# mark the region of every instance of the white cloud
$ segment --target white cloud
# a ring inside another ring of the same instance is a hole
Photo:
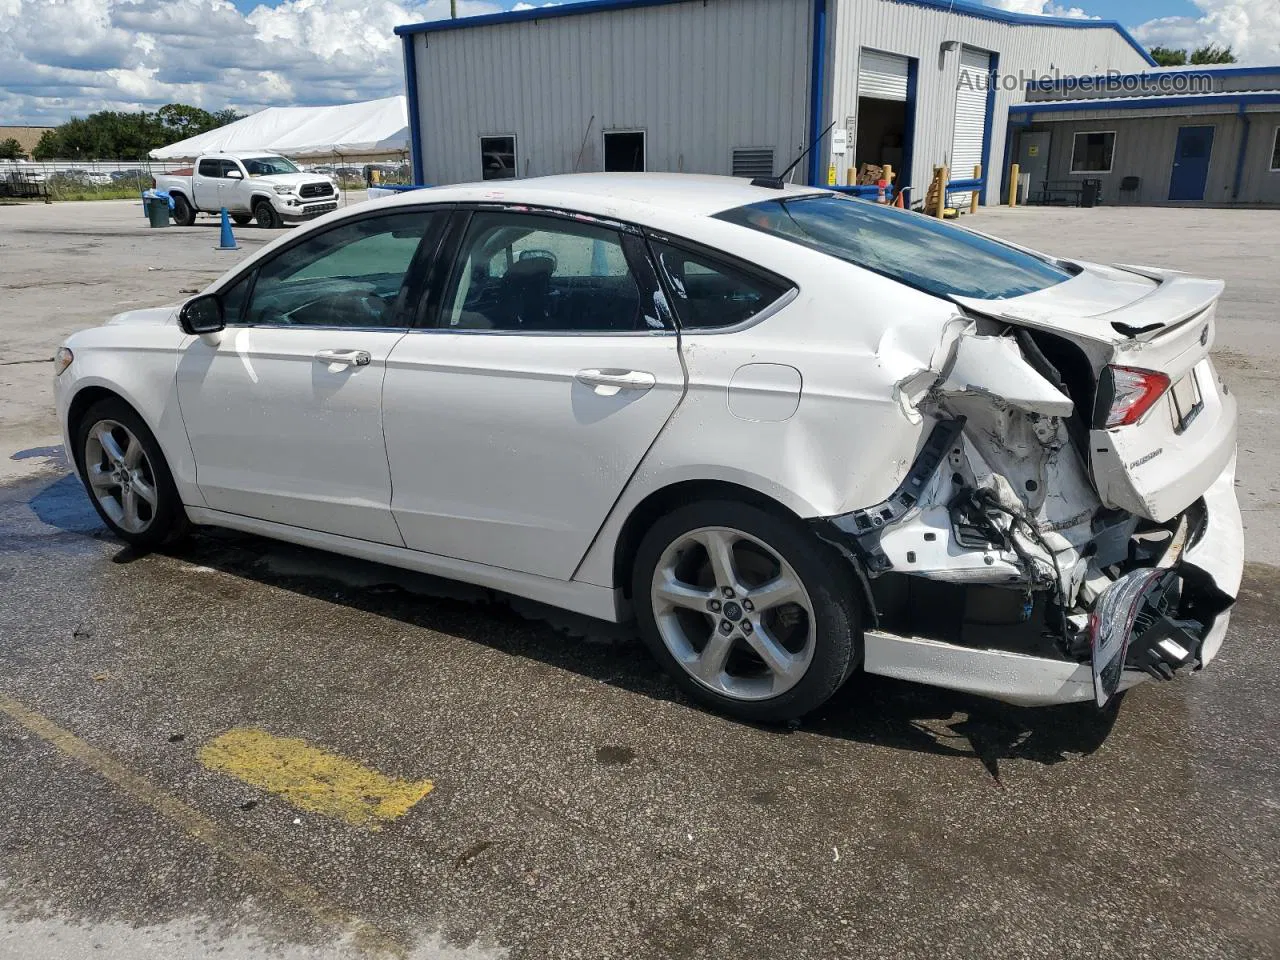
[[[449,0],[289,0],[274,7],[262,5],[243,15],[227,0],[0,0],[0,124],[49,124],[100,110],[154,109],[168,102],[190,103],[213,110],[231,106],[246,112],[267,106],[334,103],[389,96],[403,91],[403,65],[394,26],[449,16]],[[495,13],[508,5],[497,0],[459,0],[460,15]]]
[[[1202,13],[1200,17],[1167,17],[1154,19],[1134,28],[1134,34],[1146,47],[1163,46],[1182,49],[1194,49],[1209,42],[1231,47],[1242,64],[1271,65],[1280,63],[1280,0],[1192,0]]]
[[[1097,19],[1078,7],[1061,5],[1050,0],[986,0],[986,5],[1007,11],[1016,13],[1080,19]]]

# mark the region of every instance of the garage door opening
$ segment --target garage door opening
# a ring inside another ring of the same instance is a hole
[[[857,116],[854,137],[853,161],[856,173],[861,173],[864,164],[880,167],[891,165],[895,172],[895,186],[902,187],[910,184],[911,145],[914,125],[915,61],[910,58],[863,48],[860,55]]]
[[[609,172],[643,172],[645,168],[645,134],[641,131],[611,131],[604,133],[604,171]]]

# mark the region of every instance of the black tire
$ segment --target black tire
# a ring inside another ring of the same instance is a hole
[[[836,692],[862,660],[861,601],[856,577],[845,561],[797,521],[747,503],[727,500],[699,502],[683,506],[658,520],[643,537],[633,565],[632,598],[642,637],[659,662],[689,696],[721,713],[749,721],[773,723],[796,719],[818,708]],[[789,689],[768,699],[735,699],[703,685],[683,668],[661,638],[651,594],[655,572],[667,548],[689,533],[707,527],[728,527],[758,540],[790,565],[807,593],[813,609],[813,654],[804,676]]]
[[[189,521],[159,444],[142,418],[124,401],[117,397],[107,397],[92,404],[71,430],[75,462],[82,482],[96,511],[113,533],[132,546],[142,549],[152,549],[181,537],[189,529]],[[137,532],[126,529],[105,510],[90,481],[89,474],[90,464],[86,463],[86,445],[92,430],[98,425],[108,421],[120,425],[135,437],[141,445],[157,502],[153,508],[148,508],[149,519],[145,529]]]
[[[254,216],[259,227],[266,229],[277,229],[283,226],[283,221],[269,201],[261,199],[254,206]]]
[[[253,222],[253,215],[249,214],[231,214],[232,221],[238,226],[246,226]]]
[[[196,215],[196,211],[190,204],[185,197],[180,194],[176,194],[172,196],[174,201],[173,218],[174,223],[179,226],[190,226],[194,224]]]

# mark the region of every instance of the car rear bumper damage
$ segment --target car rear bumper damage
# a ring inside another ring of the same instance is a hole
[[[1063,503],[1031,511],[1007,490],[1009,478],[982,476],[981,455],[973,448],[964,417],[938,420],[896,492],[882,503],[844,515],[811,520],[814,530],[852,559],[862,575],[873,626],[865,634],[864,667],[868,672],[968,692],[1022,705],[1046,705],[1092,700],[1102,707],[1118,693],[1148,678],[1167,679],[1208,665],[1221,648],[1244,567],[1242,523],[1234,489],[1235,455],[1202,494],[1184,511],[1163,524],[1103,507],[1075,479],[1050,492]]]

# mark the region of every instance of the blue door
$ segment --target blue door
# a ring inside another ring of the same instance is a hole
[[[1201,201],[1204,196],[1214,135],[1214,126],[1185,126],[1179,128],[1171,174],[1169,196],[1169,201]]]

